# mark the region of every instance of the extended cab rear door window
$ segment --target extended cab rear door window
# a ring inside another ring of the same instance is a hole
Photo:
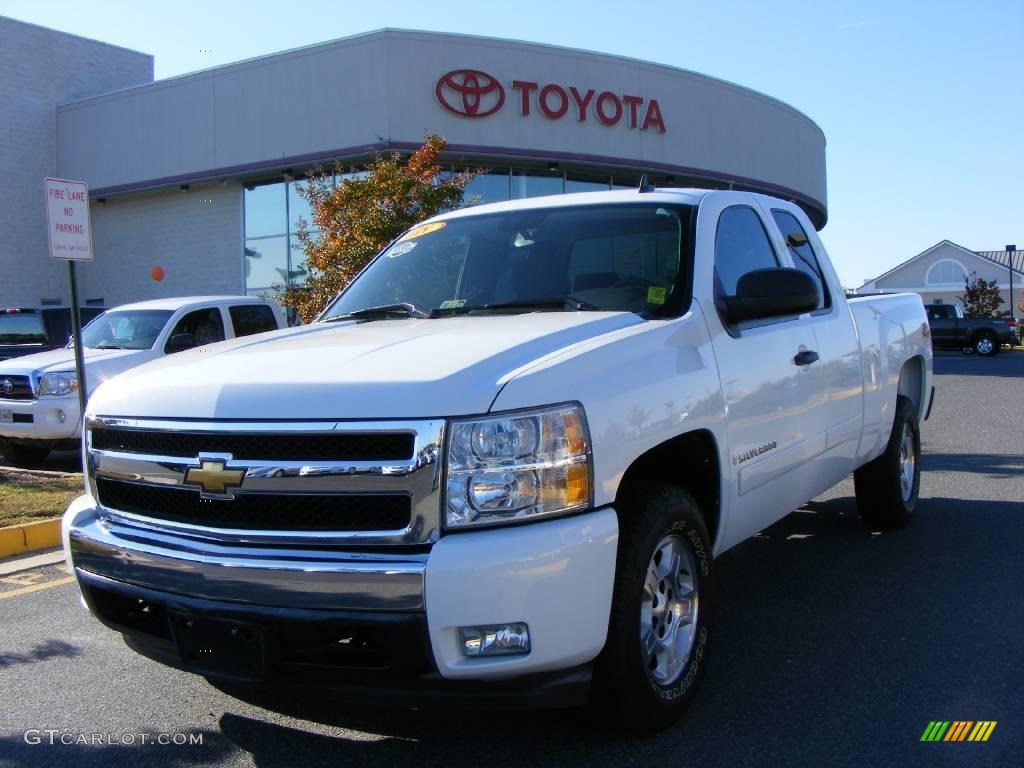
[[[229,313],[236,337],[240,337],[260,333],[277,329],[277,323],[271,308],[265,305],[236,305],[229,307]]]
[[[772,209],[771,213],[780,230],[795,267],[806,273],[819,285],[819,304],[815,311],[828,310],[831,306],[831,299],[827,284],[822,273],[819,262],[811,246],[805,231],[796,218],[789,212],[778,209]]]

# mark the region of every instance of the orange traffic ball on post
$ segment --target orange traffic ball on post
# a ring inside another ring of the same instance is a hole
[[[150,273],[151,279],[157,282],[159,282],[163,280],[165,276],[165,272],[163,268],[159,266],[155,266],[151,268]]]

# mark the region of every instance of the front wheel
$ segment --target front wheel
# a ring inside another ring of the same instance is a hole
[[[985,331],[974,338],[973,345],[974,351],[980,356],[994,356],[999,352],[1000,346],[994,335]]]
[[[920,434],[915,411],[910,400],[900,395],[897,399],[894,423],[885,453],[854,472],[854,479],[857,504],[862,520],[867,527],[874,529],[904,527],[909,523],[916,505],[920,486]]]
[[[707,662],[714,603],[710,537],[696,501],[687,491],[671,485],[654,488],[626,503],[618,510],[620,525],[618,556],[607,642],[595,672],[595,695],[598,703],[618,726],[634,733],[652,733],[677,721],[693,697]]]

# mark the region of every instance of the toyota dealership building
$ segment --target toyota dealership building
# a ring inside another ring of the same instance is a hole
[[[295,234],[299,218],[310,219],[309,208],[295,188],[315,166],[356,168],[375,151],[409,153],[430,133],[442,134],[450,145],[445,161],[455,170],[480,167],[487,171],[469,186],[466,198],[486,202],[530,196],[635,186],[643,173],[659,186],[730,187],[768,192],[797,202],[819,228],[826,222],[825,138],[813,121],[792,107],[760,93],[693,72],[620,57],[515,41],[403,30],[380,30],[154,82],[152,56],[0,17],[0,124],[10,128],[0,132],[0,305],[67,303],[63,269],[48,258],[43,177],[83,180],[89,184],[94,261],[79,268],[82,301],[109,306],[152,297],[204,293],[265,293],[275,285],[302,280],[305,273]]]

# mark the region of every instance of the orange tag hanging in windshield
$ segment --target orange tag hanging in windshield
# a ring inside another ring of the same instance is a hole
[[[446,226],[446,222],[433,222],[415,227],[400,238],[400,242],[414,239],[441,229]]]

